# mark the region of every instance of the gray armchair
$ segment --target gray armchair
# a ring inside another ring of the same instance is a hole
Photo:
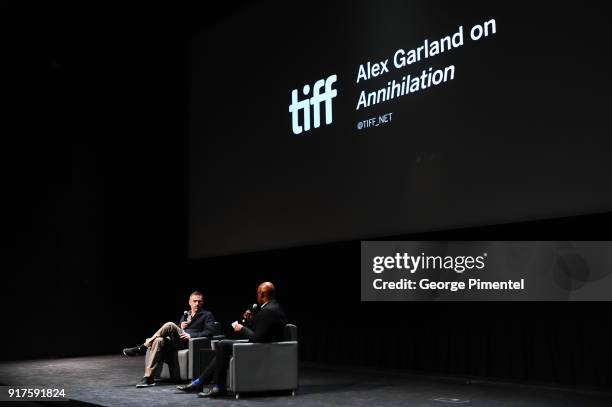
[[[237,400],[242,392],[272,391],[288,390],[294,395],[298,387],[298,353],[297,326],[288,323],[285,327],[283,342],[263,343],[238,342],[233,345],[233,355],[230,361],[228,373],[228,389],[232,391]]]
[[[160,363],[160,369],[153,374],[155,378],[179,380],[192,380],[198,377],[214,356],[211,350],[211,338],[201,337],[203,338],[193,338],[189,339],[188,348],[176,351],[170,351],[166,356],[164,363]],[[219,322],[215,322],[215,333],[220,333],[220,326]],[[216,340],[223,339],[224,335],[216,335],[212,338]],[[146,352],[145,365],[149,357],[149,350]]]

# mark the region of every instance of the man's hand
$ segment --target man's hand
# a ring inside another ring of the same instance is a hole
[[[240,332],[244,326],[239,323],[234,323],[233,326],[235,332]]]
[[[183,329],[184,329],[189,325],[188,322],[184,321],[182,322],[181,323],[180,328]]]
[[[185,332],[184,332],[180,334],[180,338],[183,340],[187,340],[186,341],[190,339],[191,338],[190,334],[189,334]]]
[[[243,314],[243,318],[247,321],[249,321],[253,318],[253,314],[252,311],[248,310]]]

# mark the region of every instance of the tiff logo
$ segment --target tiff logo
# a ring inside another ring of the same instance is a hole
[[[292,129],[294,134],[299,134],[310,130],[310,106],[313,105],[313,127],[316,128],[320,127],[320,104],[325,101],[325,124],[328,125],[332,123],[332,99],[337,96],[337,90],[332,88],[333,83],[337,82],[337,75],[333,74],[326,79],[321,79],[314,83],[313,94],[311,98],[298,101],[298,89],[292,90],[292,102],[289,107],[289,111],[292,116]],[[303,126],[299,124],[299,111],[304,110],[304,117]],[[310,87],[307,83],[303,88],[303,95],[308,96],[310,92]],[[321,93],[323,86],[325,91]]]

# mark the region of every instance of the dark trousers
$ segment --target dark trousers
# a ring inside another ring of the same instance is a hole
[[[215,356],[204,370],[199,378],[202,384],[206,385],[211,383],[225,387],[227,380],[227,372],[230,360],[233,353],[233,344],[237,341],[231,340],[222,340],[215,344]]]

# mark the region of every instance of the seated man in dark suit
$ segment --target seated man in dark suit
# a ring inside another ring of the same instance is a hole
[[[281,306],[275,299],[275,286],[269,282],[263,282],[257,289],[258,312],[254,314],[250,311],[245,312],[244,317],[247,322],[243,325],[236,322],[232,324],[234,331],[250,341],[263,343],[280,341],[282,339],[287,319]],[[233,352],[233,345],[235,341],[229,340],[222,340],[215,345],[215,357],[201,375],[189,385],[176,387],[180,390],[187,391],[201,391],[204,385],[211,383],[215,385],[206,392],[198,394],[202,397],[216,397],[224,395],[226,391],[225,387],[229,362]]]
[[[214,325],[215,319],[211,312],[202,309],[203,301],[203,297],[202,293],[195,291],[190,295],[189,300],[190,311],[185,311],[180,320],[178,325],[172,322],[167,322],[150,337],[145,340],[144,344],[131,348],[124,349],[123,352],[126,356],[133,356],[144,355],[149,347],[150,349],[149,358],[145,367],[145,372],[143,377],[136,387],[149,387],[155,385],[153,375],[160,363],[170,350],[175,350],[186,349],[190,338],[207,337],[214,335]]]

